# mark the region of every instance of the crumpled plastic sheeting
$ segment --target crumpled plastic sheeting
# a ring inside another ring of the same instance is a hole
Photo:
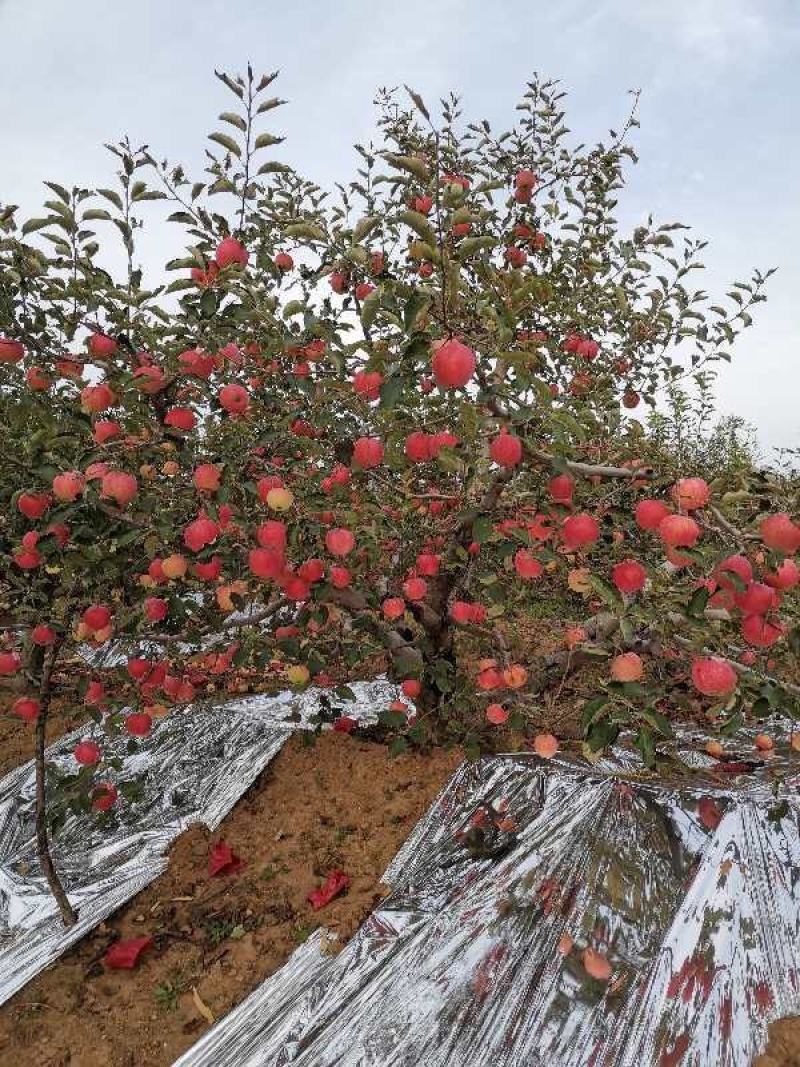
[[[71,902],[78,910],[78,923],[65,929],[39,865],[35,845],[35,775],[33,762],[21,766],[0,781],[0,1003],[4,1002],[75,942],[162,873],[168,865],[166,854],[171,842],[191,825],[200,822],[214,830],[295,729],[306,727],[318,709],[321,690],[311,688],[302,694],[259,695],[211,706],[198,703],[155,722],[152,731],[135,756],[126,756],[127,733],[112,739],[103,734],[105,753],[125,757],[124,774],[126,778],[146,772],[144,796],[134,804],[120,803],[119,825],[111,831],[92,816],[71,816],[52,842],[53,859]],[[372,722],[376,707],[384,706],[396,695],[396,688],[384,680],[351,685],[356,702],[335,701],[349,716]],[[92,735],[93,724],[68,734],[47,751],[48,760],[74,772],[73,748],[79,739]],[[102,780],[115,781],[115,773],[109,770]]]
[[[747,1067],[765,1045],[768,1022],[800,1010],[800,843],[797,762],[784,742],[774,756],[743,773],[725,769],[691,746],[688,734],[679,744],[697,769],[668,781],[643,772],[635,753],[618,751],[592,766],[565,756],[546,762],[532,755],[487,758],[459,769],[383,876],[393,890],[336,958],[325,957],[313,939],[177,1061],[175,1067],[576,1067]],[[587,947],[606,956],[613,970],[609,982],[589,977],[582,963]],[[481,835],[467,837],[477,812],[500,810]]]

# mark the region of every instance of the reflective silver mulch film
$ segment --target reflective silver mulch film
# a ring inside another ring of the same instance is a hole
[[[642,771],[635,754],[621,752],[592,766],[565,756],[546,762],[531,755],[493,757],[461,766],[383,876],[393,891],[338,955],[330,958],[313,939],[178,1060],[175,1067],[572,1067],[746,1067],[765,1045],[768,1022],[800,1011],[800,837],[797,758],[783,741],[769,760],[749,754],[740,761],[714,764],[686,735],[680,746],[693,772],[665,779]],[[610,979],[591,978],[584,965],[588,948],[610,963]]]
[[[295,729],[305,726],[318,709],[320,690],[311,689],[302,695],[254,696],[216,705],[194,705],[155,722],[152,732],[134,756],[125,756],[124,777],[145,775],[143,795],[134,804],[120,803],[117,827],[100,826],[94,816],[71,816],[52,842],[54,859],[70,900],[79,912],[78,924],[68,930],[63,925],[37,862],[34,833],[35,781],[33,763],[24,764],[0,781],[0,1004],[9,998],[37,973],[167,868],[166,853],[172,841],[190,825],[200,822],[214,830]],[[355,702],[337,702],[346,714],[367,721],[395,695],[395,688],[385,681],[352,684]],[[77,769],[71,753],[78,739],[92,735],[92,724],[66,736],[48,750],[48,759],[66,771]],[[101,736],[106,754],[124,756],[129,737],[125,733],[113,740]],[[103,773],[103,780],[116,781],[115,773]]]

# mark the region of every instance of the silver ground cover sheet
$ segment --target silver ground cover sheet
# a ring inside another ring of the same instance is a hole
[[[618,751],[594,765],[564,756],[547,762],[528,755],[489,757],[458,770],[383,877],[393,891],[336,957],[320,951],[325,939],[317,935],[176,1062],[177,1067],[572,1067],[748,1067],[765,1045],[768,1022],[800,1011],[800,847],[797,760],[785,738],[769,758],[756,757],[751,746],[740,759],[717,763],[702,753],[702,737],[685,736],[680,746],[688,767],[667,777],[644,772],[635,753]]]
[[[320,690],[310,689],[301,695],[253,696],[211,706],[198,703],[159,720],[134,756],[125,755],[129,735],[98,735],[107,754],[125,756],[124,778],[143,775],[143,796],[134,803],[120,802],[118,822],[113,828],[101,826],[95,816],[71,816],[55,836],[52,847],[55,865],[80,919],[71,929],[64,927],[37,860],[35,842],[35,774],[31,761],[0,780],[0,1004],[8,999],[41,970],[164,871],[168,865],[166,854],[172,841],[192,824],[202,823],[214,830],[295,729],[307,727],[319,708]],[[368,721],[395,696],[395,688],[384,681],[352,684],[353,700],[333,700],[348,716]],[[62,738],[47,751],[48,762],[73,773],[77,767],[71,753],[77,741],[97,730],[91,724]],[[103,780],[116,781],[116,774],[103,772]]]

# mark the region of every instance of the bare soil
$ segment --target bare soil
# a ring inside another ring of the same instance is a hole
[[[753,1067],[800,1067],[800,1018],[787,1018],[770,1025],[768,1046],[764,1054],[756,1059]]]

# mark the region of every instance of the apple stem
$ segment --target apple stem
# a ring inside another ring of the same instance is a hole
[[[40,709],[36,724],[35,750],[36,798],[36,830],[37,852],[40,863],[49,887],[58,906],[64,925],[68,927],[75,925],[78,916],[68,899],[54,865],[51,853],[47,822],[47,805],[45,755],[46,726],[51,696],[51,675],[57,659],[59,648],[59,644],[55,644],[48,649],[42,663],[39,695]]]

